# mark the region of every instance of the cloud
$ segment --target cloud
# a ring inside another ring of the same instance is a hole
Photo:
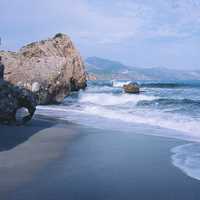
[[[32,1],[20,0],[14,0],[11,5],[8,0],[0,0],[1,12],[0,23],[3,27],[0,32],[2,34],[7,32],[19,35],[25,35],[33,33],[37,36],[43,37],[50,33],[61,31],[65,31],[75,38],[75,39],[88,41],[89,40],[98,44],[118,44],[129,40],[144,39],[148,39],[161,37],[180,38],[191,36],[195,33],[199,33],[200,17],[200,4],[198,0],[170,0],[166,1],[160,0],[152,1],[154,0],[104,0],[100,1],[82,0],[45,0],[41,1],[37,0]],[[41,31],[40,27],[42,27],[42,33]]]
[[[116,1],[101,1],[101,4],[84,3],[86,8],[85,17],[85,26],[80,33],[74,33],[72,34],[85,40],[92,40],[98,44],[118,44],[132,40],[150,39],[161,38],[182,39],[188,37],[192,37],[200,32],[200,4],[194,0],[170,0],[166,1],[160,0],[155,1],[145,0],[141,1],[121,0]]]
[[[2,37],[2,49],[14,50],[29,42],[49,37],[58,32],[63,32],[68,34],[73,40],[83,55],[88,55],[95,54],[115,58],[122,57],[122,60],[128,60],[132,63],[137,60],[136,64],[143,63],[146,59],[146,63],[152,64],[164,62],[171,64],[167,61],[172,60],[175,64],[176,56],[171,60],[171,54],[166,50],[170,44],[168,43],[173,43],[174,49],[179,50],[179,57],[176,62],[180,65],[181,61],[180,57],[182,56],[186,59],[189,55],[196,60],[192,63],[198,63],[195,51],[200,51],[199,47],[193,46],[199,41],[200,25],[200,0],[100,0],[41,0],[15,0],[11,2],[7,0],[0,0],[0,6],[1,10],[0,15],[0,37]],[[185,43],[185,48],[180,47],[180,42]],[[158,62],[158,57],[162,58]],[[133,60],[133,54],[136,55]]]

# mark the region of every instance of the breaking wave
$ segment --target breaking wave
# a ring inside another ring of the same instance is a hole
[[[136,104],[141,101],[151,101],[157,98],[153,96],[142,95],[138,95],[120,94],[121,95],[109,94],[104,93],[102,94],[86,94],[80,97],[79,103],[86,103],[90,104],[90,103],[98,105],[118,105],[128,104],[128,103],[132,104]]]

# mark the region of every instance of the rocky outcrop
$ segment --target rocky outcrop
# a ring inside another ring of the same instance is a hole
[[[15,85],[24,87],[29,90],[35,93],[37,97],[39,104],[47,104],[51,103],[62,102],[65,96],[69,95],[71,91],[77,91],[86,87],[86,75],[85,71],[84,64],[80,56],[69,37],[63,34],[58,34],[50,39],[32,43],[20,49],[17,53],[13,52],[9,52],[1,51],[0,56],[2,56],[3,62],[5,66],[5,79]]]
[[[124,91],[127,93],[138,94],[140,91],[139,85],[135,83],[131,83],[123,85]]]
[[[23,124],[29,121],[32,117],[36,109],[36,99],[32,93],[26,89],[14,86],[6,81],[2,80],[0,80],[0,123],[8,123]]]

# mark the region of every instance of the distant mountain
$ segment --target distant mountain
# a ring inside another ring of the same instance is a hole
[[[127,67],[121,63],[116,61],[113,61],[101,58],[95,57],[90,57],[86,59],[86,61],[88,69],[92,69],[93,72],[98,73],[102,73],[104,72],[109,73],[113,73],[123,70]]]
[[[95,76],[98,79],[105,79],[103,80],[112,79],[122,79],[127,80],[125,79],[140,80],[164,80],[168,81],[173,80],[200,80],[200,72],[199,70],[193,71],[187,71],[177,70],[165,68],[158,67],[152,68],[143,68],[127,66],[119,62],[100,58],[96,57],[90,57],[85,60],[86,65],[86,69],[89,75]]]

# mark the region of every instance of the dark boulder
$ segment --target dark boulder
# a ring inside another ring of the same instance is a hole
[[[4,77],[4,66],[3,63],[2,65],[0,61],[0,79],[3,79]]]
[[[138,94],[140,91],[139,85],[136,83],[128,83],[130,84],[123,85],[124,91],[127,93]]]
[[[20,125],[25,123],[31,120],[32,116],[33,116],[36,109],[36,99],[32,92],[26,89],[15,86],[6,81],[2,80],[0,80],[0,123],[4,123],[8,124],[12,123]]]

